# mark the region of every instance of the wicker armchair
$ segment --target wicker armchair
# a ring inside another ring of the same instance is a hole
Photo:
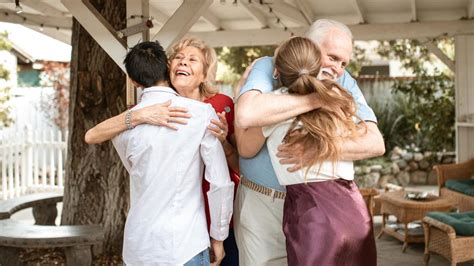
[[[363,197],[368,209],[371,216],[375,215],[374,214],[374,208],[375,206],[374,197],[378,195],[380,193],[374,188],[359,188],[360,192]]]
[[[460,212],[470,211],[474,210],[474,197],[457,192],[445,187],[445,182],[448,180],[467,180],[474,176],[474,158],[465,162],[456,164],[452,164],[438,165],[434,167],[437,172],[438,176],[438,180],[439,194],[442,197],[451,199]]]
[[[423,224],[425,240],[425,246],[424,259],[425,265],[428,265],[430,257],[430,252],[434,252],[442,256],[451,261],[451,265],[454,266],[462,262],[469,261],[474,259],[474,236],[457,236],[453,227],[429,217],[423,217]]]

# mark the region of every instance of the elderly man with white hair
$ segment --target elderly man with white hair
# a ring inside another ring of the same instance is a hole
[[[236,236],[239,253],[240,265],[287,265],[285,239],[282,228],[283,204],[286,192],[284,187],[279,184],[266,146],[256,147],[244,133],[246,128],[265,126],[281,122],[325,105],[314,94],[300,95],[274,94],[270,93],[274,88],[274,83],[272,58],[264,57],[255,63],[245,83],[241,88],[236,109],[236,134],[240,157],[241,183],[237,193],[234,211]],[[385,151],[383,139],[376,125],[377,120],[372,110],[367,104],[356,82],[344,68],[349,64],[352,52],[352,35],[348,27],[339,22],[331,20],[316,20],[304,35],[315,42],[321,50],[322,68],[321,75],[331,79],[336,79],[338,83],[352,94],[357,106],[357,116],[366,122],[367,126],[366,133],[354,140],[346,140],[341,144],[342,160],[358,160],[382,155]],[[295,171],[307,165],[317,150],[312,150],[303,154],[301,147],[280,145],[279,150],[280,163],[289,164],[289,171]]]

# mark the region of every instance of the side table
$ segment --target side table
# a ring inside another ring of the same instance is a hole
[[[410,235],[409,232],[408,225],[410,222],[422,220],[427,212],[436,211],[449,211],[452,207],[452,203],[447,199],[432,196],[424,200],[414,200],[406,199],[405,196],[407,192],[403,191],[395,191],[391,192],[387,192],[380,195],[382,218],[382,228],[377,238],[379,238],[385,233],[398,239],[403,242],[402,253],[406,250],[408,243],[424,243],[424,235]],[[390,215],[394,215],[399,223],[403,224],[403,234],[398,229],[387,226],[387,221]]]

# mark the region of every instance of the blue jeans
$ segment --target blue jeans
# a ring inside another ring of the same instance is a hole
[[[210,264],[210,258],[209,249],[205,249],[205,250],[201,252],[195,256],[190,260],[183,265],[185,266],[209,266]]]

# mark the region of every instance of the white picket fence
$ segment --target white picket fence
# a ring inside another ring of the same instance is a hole
[[[67,146],[65,138],[59,130],[33,130],[29,129],[21,130],[7,129],[0,131],[0,158],[1,194],[0,199],[7,199],[38,191],[63,189],[64,163],[67,150]]]

